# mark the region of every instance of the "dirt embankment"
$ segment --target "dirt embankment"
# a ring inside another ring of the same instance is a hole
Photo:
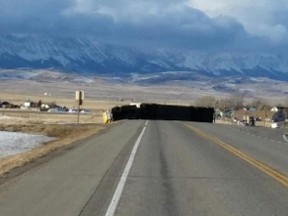
[[[47,136],[56,138],[55,140],[44,144],[37,147],[27,152],[12,156],[0,159],[0,176],[8,172],[14,168],[22,166],[27,163],[31,162],[36,159],[44,156],[51,152],[52,152],[65,146],[67,146],[77,141],[98,133],[101,130],[106,126],[99,124],[79,124],[81,125],[73,124],[26,124],[21,125],[17,124],[13,125],[13,124],[9,125],[5,124],[6,125],[0,125],[0,131],[18,132],[22,132],[36,134],[42,134]]]

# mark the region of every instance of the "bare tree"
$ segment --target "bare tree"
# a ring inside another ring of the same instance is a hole
[[[229,100],[230,104],[228,104],[232,107],[230,108],[234,110],[238,110],[242,108],[243,108],[244,104],[244,96],[242,95],[234,95],[236,96],[232,96]]]
[[[227,107],[228,103],[228,99],[221,99],[216,101],[216,106],[215,104],[216,107],[214,108],[219,108],[221,110],[225,110]]]
[[[288,96],[285,100],[285,107],[288,107]]]
[[[241,95],[237,95],[229,98],[221,99],[216,101],[216,107],[220,109],[221,110],[227,111],[228,110],[237,110],[243,107],[244,101],[244,97]]]
[[[216,102],[216,99],[212,96],[204,96],[199,98],[195,101],[195,105],[201,107],[214,107]]]
[[[258,110],[262,110],[260,111],[267,109],[265,110],[269,110],[270,108],[269,104],[263,99],[259,98],[257,98],[253,100],[251,104],[253,106]]]

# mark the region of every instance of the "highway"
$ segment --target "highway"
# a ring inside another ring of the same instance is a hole
[[[257,216],[288,215],[288,143],[283,138],[284,129],[275,129],[190,122],[168,121],[122,121],[111,125],[107,130],[96,136],[91,137],[72,147],[56,153],[53,157],[44,158],[24,168],[19,173],[0,181],[0,216],[78,216],[99,215],[136,216],[144,215],[155,216],[159,215],[170,216],[178,215],[213,216],[245,216],[250,215]]]

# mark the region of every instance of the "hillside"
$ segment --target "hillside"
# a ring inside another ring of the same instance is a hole
[[[275,55],[264,53],[238,53],[222,52],[216,51],[208,53],[193,51],[167,50],[149,50],[149,51],[134,47],[127,47],[116,45],[101,43],[94,38],[86,37],[57,37],[33,35],[28,36],[24,35],[2,35],[0,38],[0,68],[5,69],[17,69],[21,68],[36,69],[52,69],[67,72],[78,72],[83,74],[87,74],[125,77],[137,73],[141,74],[172,71],[191,71],[200,75],[204,75],[210,77],[225,77],[230,76],[253,77],[264,77],[277,80],[288,81],[288,57],[281,55]],[[175,72],[173,75],[174,80],[178,80],[183,78],[183,74],[179,73],[179,78]],[[186,76],[185,79],[192,80],[196,77]]]

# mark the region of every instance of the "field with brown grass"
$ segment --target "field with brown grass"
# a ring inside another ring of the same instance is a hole
[[[17,155],[10,156],[0,159],[0,176],[8,172],[12,169],[18,167],[35,160],[63,147],[70,145],[80,140],[84,139],[97,133],[105,128],[105,126],[98,124],[84,124],[76,125],[78,124],[69,125],[47,124],[29,124],[25,125],[19,124],[16,125],[10,124],[5,126],[1,125],[0,128],[3,131],[19,131],[28,133],[39,134],[43,134],[51,137],[55,137],[55,140],[41,145],[27,152],[22,153]]]
[[[0,159],[0,176],[8,172],[12,169],[21,166],[53,152],[64,147],[98,133],[101,130],[105,129],[106,126],[102,124],[102,114],[104,110],[109,109],[117,105],[121,105],[112,101],[94,100],[86,100],[83,108],[88,109],[89,112],[80,115],[78,124],[78,114],[62,113],[52,113],[29,110],[11,109],[0,109],[0,131],[21,132],[32,134],[40,134],[56,138],[55,140],[41,145],[27,152],[12,156],[5,157]],[[27,95],[19,93],[0,93],[0,99],[3,101],[8,101],[12,103],[22,105],[28,97]],[[71,107],[75,106],[75,101],[72,99],[57,97],[51,97],[48,102],[51,101],[57,101],[57,104],[64,106]],[[32,101],[43,100],[41,96],[31,94],[29,97]]]
[[[209,95],[221,98],[229,96],[229,94],[211,91],[211,86],[207,85],[186,84],[182,85],[181,83],[153,85],[149,86],[115,82],[108,82],[100,78],[95,79],[90,83],[75,83],[71,77],[72,82],[65,81],[67,74],[63,74],[55,72],[47,71],[45,77],[38,80],[6,79],[0,80],[0,101],[7,101],[12,104],[21,105],[28,100],[36,102],[40,100],[44,103],[53,103],[70,108],[77,108],[77,104],[75,100],[75,90],[85,90],[85,98],[82,108],[90,111],[80,115],[80,125],[77,124],[78,120],[77,114],[61,113],[52,113],[29,110],[16,110],[0,109],[0,131],[11,131],[45,135],[57,138],[58,139],[40,146],[28,152],[0,159],[0,175],[6,173],[13,168],[21,166],[51,152],[97,133],[106,127],[102,123],[102,112],[115,106],[119,106],[133,102],[185,105],[193,105],[196,99],[205,95]],[[288,85],[276,84],[277,88],[282,89]],[[273,98],[277,98],[271,95],[264,92],[266,97]],[[280,102],[285,99],[277,97]]]

